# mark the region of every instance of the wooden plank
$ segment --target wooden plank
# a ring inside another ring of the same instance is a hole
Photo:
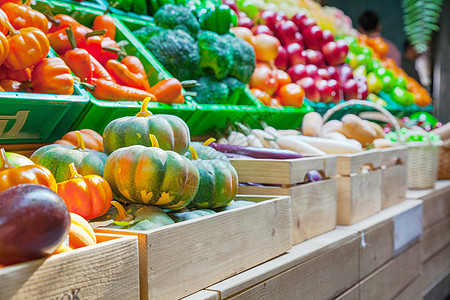
[[[262,197],[240,196],[236,199],[260,202],[252,205],[146,231],[138,231],[103,228],[98,231],[134,235],[139,237],[141,299],[168,299],[185,297],[219,281],[244,271],[284,253],[291,248],[291,213],[289,197]]]
[[[40,299],[139,299],[138,248],[137,239],[133,237],[121,237],[83,248],[77,249],[73,251],[55,255],[45,258],[6,267],[0,269],[0,299],[5,300]]]
[[[336,227],[337,210],[336,179],[327,179],[317,182],[309,183],[289,188],[275,187],[266,187],[244,186],[239,186],[239,193],[243,194],[264,195],[291,195],[292,221],[292,243],[295,245],[303,241],[332,230]]]
[[[26,157],[30,157],[37,149],[46,145],[48,145],[48,143],[39,143],[11,144],[1,144],[0,142],[0,148],[4,148],[6,152],[13,152],[26,156]]]
[[[337,177],[338,192],[337,197],[338,208],[337,221],[338,225],[351,225],[380,211],[381,209],[381,170],[375,170],[364,174]]]
[[[450,216],[450,186],[446,187],[436,191],[429,195],[422,198],[424,202],[423,228],[426,229],[438,222]]]
[[[373,169],[377,169],[381,167],[381,155],[379,149],[371,149],[373,150],[363,151],[358,153],[338,155],[337,158],[337,174],[344,175],[348,175],[357,174],[361,173],[362,166],[368,165]]]
[[[407,164],[408,152],[408,148],[403,146],[397,146],[393,147],[381,149],[380,148],[381,158],[381,165],[384,166],[388,167],[392,165],[393,164],[402,164],[406,165]]]
[[[203,290],[186,297],[182,298],[182,300],[220,300],[219,295],[219,293],[215,291]]]
[[[358,300],[360,299],[360,295],[359,288],[360,290],[359,284],[356,284],[356,285],[352,287],[345,292],[341,295],[334,299],[337,300]]]
[[[358,239],[355,238],[338,248],[329,251],[324,254],[305,262],[229,298],[234,300],[241,299],[268,299],[272,300],[279,299],[328,299],[333,298],[339,295],[356,283],[358,279]]]
[[[394,297],[406,287],[420,273],[421,267],[421,247],[420,243],[416,243],[416,244],[396,258],[392,260],[383,266],[364,280],[361,282],[360,291],[360,295],[361,299],[390,299]]]
[[[448,298],[450,294],[450,269],[449,272],[448,272],[439,278],[428,288],[424,291],[423,295],[423,299],[426,300],[444,299],[448,299]]]
[[[421,287],[422,287],[421,281],[421,277],[417,276],[409,285],[394,298],[396,300],[418,300],[422,299],[422,291]]]
[[[430,227],[424,231],[422,239],[423,243],[422,244],[422,261],[426,261],[443,249],[450,243],[450,216],[444,220]]]
[[[252,182],[266,184],[291,184],[303,183],[307,172],[313,170],[324,171],[327,165],[325,161],[327,156],[321,157],[312,157],[288,160],[253,159],[252,160],[232,159],[230,161],[238,173],[240,182]]]
[[[382,198],[382,209],[384,209],[401,202],[406,199],[407,172],[407,165],[403,164],[391,166],[381,170],[382,184],[381,182]]]
[[[357,232],[351,230],[337,229],[316,237],[294,246],[289,252],[283,255],[249,270],[225,280],[207,288],[209,290],[219,291],[222,299],[226,299],[245,290],[250,288],[275,276],[299,265],[314,258],[336,249],[342,249],[343,246],[357,242]],[[357,253],[350,251],[354,254],[350,260],[357,259]],[[355,285],[357,279],[351,278]]]
[[[330,178],[336,176],[337,172],[337,158],[336,156],[328,155],[325,159],[325,165],[324,170],[325,176],[326,178]]]
[[[422,281],[422,289],[425,290],[429,287],[440,277],[444,274],[450,272],[450,245],[447,245],[443,250],[436,254],[428,260],[423,264]]]
[[[407,194],[406,195],[407,199],[422,199],[422,200],[427,197],[433,197],[433,194],[442,190],[449,189],[450,187],[450,180],[438,180],[435,185],[436,186],[432,189],[414,190],[407,190]]]

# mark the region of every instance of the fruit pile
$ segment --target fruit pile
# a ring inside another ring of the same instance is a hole
[[[49,41],[46,35],[49,25],[47,18],[41,13],[30,8],[30,1],[28,0],[23,5],[11,2],[7,2],[2,5],[0,11],[0,91],[13,92],[29,92],[55,94],[73,94],[74,90],[74,79],[68,67],[60,58],[52,57],[47,57],[50,50],[50,46]]]

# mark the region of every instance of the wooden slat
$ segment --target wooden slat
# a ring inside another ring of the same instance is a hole
[[[384,209],[401,202],[406,199],[407,172],[407,165],[402,164],[396,165],[381,170],[382,184],[381,182],[382,200],[382,209]]]
[[[379,149],[371,149],[373,150],[363,151],[358,153],[341,155],[337,155],[337,174],[344,175],[348,175],[357,174],[361,173],[361,167],[365,165],[370,165],[374,169],[380,168],[381,164],[381,157]]]
[[[337,229],[306,241],[295,246],[286,254],[225,280],[218,283],[207,288],[208,290],[212,290],[220,292],[222,299],[226,299],[234,295],[246,290],[279,274],[284,272],[312,259],[336,249],[342,249],[346,245],[352,244],[355,249],[351,251],[352,255],[350,259],[353,266],[353,259],[357,259],[357,244],[357,235],[356,231]],[[357,279],[352,276],[348,278],[355,284]]]
[[[450,216],[450,186],[447,187],[439,190],[428,196],[423,197],[422,199],[424,202],[424,216],[423,214],[424,230],[436,223]]]
[[[420,243],[416,243],[416,244],[396,258],[384,265],[379,269],[361,282],[360,291],[361,299],[390,299],[394,297],[404,289],[413,280],[418,276],[421,270],[421,247]]]
[[[273,277],[230,298],[231,299],[268,299],[273,300],[278,299],[282,300],[287,299],[329,299],[337,296],[355,284],[358,279],[358,240],[354,239],[340,247],[329,251],[322,255],[307,261],[280,274]]]
[[[359,300],[360,298],[359,284],[356,284],[356,285],[352,287],[336,298],[334,299],[339,300]]]
[[[426,300],[444,299],[448,299],[448,298],[450,294],[450,269],[448,272],[439,278],[428,287],[423,293],[423,299]]]
[[[367,173],[358,175],[337,177],[338,192],[337,196],[338,208],[337,223],[341,225],[350,225],[355,223],[376,213],[381,210],[381,170],[375,170]]]
[[[423,264],[422,281],[422,289],[425,290],[431,286],[434,282],[444,274],[450,272],[450,245],[447,245],[443,250],[439,252],[429,259]]]
[[[220,300],[219,295],[220,294],[214,291],[203,290],[181,299],[184,300]]]
[[[386,166],[390,166],[392,159],[397,158],[399,159],[399,163],[406,165],[407,164],[408,152],[408,148],[403,146],[395,146],[397,147],[392,147],[388,148],[380,149],[381,155],[381,165]]]
[[[0,299],[5,300],[40,299],[139,299],[138,248],[136,237],[123,237],[94,245],[55,255],[45,258],[6,267],[0,269]]]
[[[435,196],[433,194],[437,192],[439,192],[443,190],[450,189],[450,180],[438,180],[435,185],[436,186],[432,189],[412,190],[407,190],[407,199],[422,199]]]
[[[4,144],[0,143],[0,148],[4,148],[7,152],[12,152],[17,153],[23,155],[27,157],[30,157],[37,149],[46,145],[48,145],[48,143],[36,143],[16,144]]]
[[[291,213],[289,197],[264,197],[238,196],[237,200],[261,201],[257,204],[166,226],[147,231],[137,231],[103,228],[98,231],[135,235],[139,236],[141,292],[141,299],[169,299],[185,297],[219,281],[239,273],[284,253],[291,248]]]
[[[421,277],[417,276],[409,285],[394,298],[396,300],[418,300],[422,299],[422,289],[421,291],[422,286],[421,281]]]
[[[422,260],[425,261],[429,259],[447,246],[450,242],[450,216],[444,220],[435,224],[424,231],[422,239],[423,240],[422,247]]]

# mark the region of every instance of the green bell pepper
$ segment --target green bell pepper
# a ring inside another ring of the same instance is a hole
[[[257,15],[259,11],[258,7],[254,4],[252,0],[245,0],[239,7],[240,11],[244,12],[248,17],[252,19]],[[239,6],[239,2],[238,5]]]
[[[147,4],[147,9],[150,14],[153,15],[163,6],[166,4],[171,4],[176,5],[187,6],[186,0],[146,0]],[[140,13],[141,12],[135,11],[136,13]],[[133,0],[135,1],[137,0]]]
[[[131,11],[133,4],[133,0],[118,0],[114,1],[114,0],[109,3],[112,7],[113,7],[117,9],[122,10],[126,12],[127,12]]]
[[[132,3],[133,3],[132,7],[132,11],[136,13],[141,14],[147,15],[148,13],[147,5],[147,1],[145,0],[133,0]]]
[[[391,94],[391,98],[397,103],[401,105],[405,106],[409,105],[414,104],[414,99],[413,94],[400,87],[396,87],[392,90]],[[384,77],[387,78],[389,77]]]
[[[219,34],[224,34],[229,32],[230,26],[237,26],[237,17],[233,10],[229,6],[225,5],[220,5],[215,7],[207,8],[202,8],[198,13],[198,15],[202,29],[212,31]]]

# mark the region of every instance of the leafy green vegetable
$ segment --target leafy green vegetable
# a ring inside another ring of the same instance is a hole
[[[206,76],[203,76],[198,79],[199,86],[194,87],[193,91],[197,93],[195,99],[198,103],[205,104],[223,104],[227,103],[229,93],[229,89],[225,83],[214,78]]]
[[[255,54],[254,49],[249,43],[244,40],[240,38],[235,37],[228,34],[223,36],[233,48],[233,64],[228,75],[236,78],[245,83],[248,83],[252,74],[253,74],[256,64],[256,58]]]
[[[203,69],[211,69],[217,79],[221,79],[225,78],[228,74],[230,70],[233,65],[233,50],[231,46],[227,40],[223,37],[213,32],[209,31],[204,31],[198,35],[198,46],[200,53],[201,60],[200,61],[200,67]]]
[[[180,29],[195,37],[200,29],[200,24],[196,17],[192,13],[189,9],[183,6],[168,4],[164,4],[154,15],[154,20],[157,25],[164,28],[169,29]]]

